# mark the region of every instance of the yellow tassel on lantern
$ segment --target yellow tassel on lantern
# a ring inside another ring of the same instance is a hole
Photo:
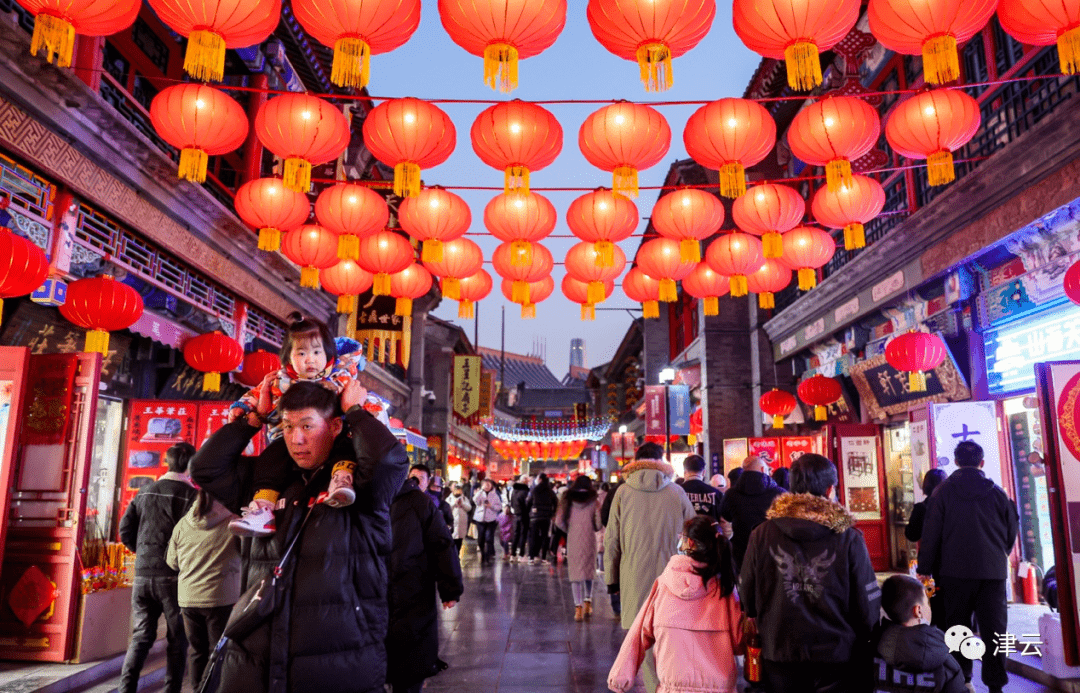
[[[690,447],[693,447],[697,445],[697,436],[694,434],[688,434],[687,438],[687,442]]]
[[[647,319],[655,318],[659,318],[659,305],[658,301],[652,300],[643,302],[643,317]]]
[[[845,250],[853,250],[865,247],[865,234],[863,224],[857,222],[848,225],[844,228]]]
[[[595,255],[595,266],[600,267],[610,267],[614,266],[614,245],[613,241],[603,240],[594,243],[593,247]]]
[[[924,78],[928,84],[939,85],[957,80],[959,76],[959,64],[956,37],[950,34],[945,34],[929,38],[922,47]]]
[[[338,297],[337,306],[337,312],[343,314],[349,314],[355,311],[357,307],[357,296],[345,294]]]
[[[827,408],[821,405],[817,405],[814,410],[815,416],[815,421],[823,421],[827,420]]]
[[[181,180],[186,180],[198,183],[204,183],[206,179],[208,157],[205,151],[193,148],[186,148],[181,150],[178,171],[178,178]]]
[[[436,239],[428,239],[423,241],[421,258],[422,262],[442,262],[443,258],[443,241]]]
[[[283,172],[283,184],[287,189],[306,194],[309,192],[311,185],[311,163],[301,158],[287,158],[284,163]]]
[[[517,192],[525,194],[529,194],[530,180],[530,173],[528,168],[524,166],[510,166],[505,169],[504,180],[504,192],[508,193]]]
[[[306,266],[301,269],[300,287],[318,289],[319,287],[319,271],[316,267],[310,266]]]
[[[822,84],[822,74],[818,48],[814,43],[806,41],[798,41],[786,47],[784,51],[787,71],[789,88],[799,91],[808,91]]]
[[[519,54],[516,47],[504,43],[493,43],[486,47],[484,53],[484,82],[493,89],[507,94],[518,87],[518,64]]]
[[[1057,39],[1057,44],[1059,55],[1059,60],[1063,74],[1071,75],[1080,73],[1080,25],[1062,33]]]
[[[772,425],[773,429],[780,429],[784,428],[784,421],[785,417],[782,415],[774,415]]]
[[[336,86],[345,87],[362,88],[368,84],[370,72],[370,47],[365,41],[356,37],[342,37],[335,41],[331,80]]]
[[[590,303],[586,303],[581,305],[581,319],[584,321],[591,321],[595,320],[595,305]]]
[[[724,164],[719,170],[719,176],[720,192],[721,196],[732,199],[742,196],[746,191],[745,171],[743,165],[738,162]]]
[[[758,303],[760,309],[771,309],[775,308],[775,300],[773,292],[763,292],[758,294]]]
[[[943,150],[930,154],[927,159],[927,172],[929,185],[934,186],[947,184],[955,180],[955,173],[952,154],[949,150]]]
[[[510,250],[511,254],[511,267],[524,267],[531,266],[533,262],[533,250],[531,242],[523,240],[515,240],[511,242]]]
[[[359,240],[356,236],[349,234],[343,234],[339,236],[337,254],[338,258],[342,260],[358,260],[360,247]]]
[[[665,91],[673,85],[673,75],[670,49],[662,43],[647,43],[638,47],[636,51],[636,58],[639,65],[641,80],[647,92]]]
[[[587,286],[587,302],[590,304],[602,303],[606,299],[606,295],[604,283],[599,281],[590,281]]]
[[[686,263],[690,262],[697,263],[701,262],[700,243],[697,239],[680,239],[680,258],[681,262]]]
[[[816,270],[809,268],[802,268],[798,270],[798,285],[800,290],[804,291],[808,291],[814,288],[817,283],[817,279]]]
[[[670,278],[663,278],[659,280],[659,300],[665,302],[674,302],[678,300],[676,281]]]
[[[184,64],[184,69],[190,76],[199,81],[222,81],[224,74],[226,47],[224,38],[220,35],[207,30],[194,30],[189,34]]]
[[[205,392],[220,392],[221,374],[217,372],[208,372],[204,374],[203,379],[202,390]]]
[[[421,186],[421,170],[418,164],[410,162],[402,162],[395,165],[394,174],[394,193],[400,197],[415,197],[420,194]]]
[[[456,278],[448,277],[442,279],[442,290],[444,298],[452,300],[458,300],[460,296],[460,280]]]
[[[637,198],[639,192],[638,177],[638,172],[636,168],[627,166],[619,166],[614,169],[613,174],[613,193],[627,197]]]
[[[407,297],[397,297],[395,307],[395,314],[399,316],[410,316],[412,313],[412,299]]]
[[[851,166],[850,162],[846,159],[841,158],[829,161],[826,165],[826,170],[827,188],[829,192],[838,192],[843,188],[849,188],[853,186],[853,180]]]
[[[719,311],[718,312],[719,301],[717,296],[710,296],[703,299],[704,316],[717,316]]]
[[[391,276],[387,273],[382,272],[374,274],[372,290],[374,296],[387,296],[391,295]]]
[[[466,299],[464,299],[459,302],[458,311],[458,318],[466,318],[470,319],[474,317],[473,301]]]
[[[348,317],[346,321],[346,337],[354,340],[356,339],[357,325],[357,310],[354,310]]]
[[[531,302],[531,296],[530,285],[527,281],[519,280],[514,280],[512,283],[512,292],[511,301],[520,304],[527,304]]]
[[[75,37],[75,33],[73,25],[62,18],[40,12],[35,18],[35,24],[32,36],[30,51],[32,55],[37,55],[43,47],[46,52],[45,60],[51,64],[55,58],[57,67],[70,67],[72,59]]]
[[[536,305],[532,303],[521,304],[521,319],[534,319],[536,316]]]
[[[783,235],[775,231],[771,231],[764,234],[762,238],[763,256],[768,259],[773,259],[782,257],[783,253]]]
[[[90,330],[86,332],[85,347],[84,351],[88,353],[101,353],[104,357],[108,355],[110,337],[108,332],[99,330]]]
[[[736,298],[746,296],[748,293],[748,285],[747,278],[743,275],[733,275],[730,279],[730,295]]]
[[[273,252],[280,249],[281,232],[277,228],[269,227],[259,229],[258,244],[258,250]]]
[[[911,392],[925,392],[927,389],[927,382],[925,373],[921,371],[913,371],[909,373],[909,388]]]

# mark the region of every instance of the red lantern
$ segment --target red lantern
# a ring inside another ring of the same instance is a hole
[[[631,236],[637,227],[639,216],[636,205],[630,200],[607,189],[602,188],[574,199],[566,214],[566,221],[574,235],[584,241],[593,243],[597,256],[597,260],[604,266],[612,266],[614,259],[613,250],[614,244]]]
[[[544,277],[549,275],[554,265],[553,257],[546,247],[538,243],[533,246],[534,250],[528,264],[524,264],[514,258],[517,253],[512,243],[502,243],[496,249],[492,256],[492,263],[497,273],[503,278],[513,281],[512,294],[512,302],[523,304],[533,303],[529,292],[531,283],[539,281]]]
[[[470,319],[474,317],[474,303],[489,295],[493,286],[493,281],[490,275],[482,269],[472,275],[459,280],[459,295],[458,318]]]
[[[439,0],[438,7],[443,26],[454,42],[468,52],[484,58],[484,82],[492,88],[507,93],[518,87],[518,61],[539,54],[553,44],[566,24],[567,0],[471,0],[467,2],[452,0]]]
[[[643,304],[643,315],[644,319],[659,318],[659,281],[651,277],[642,271],[640,267],[635,266],[631,268],[623,278],[622,287],[624,294],[632,301]]]
[[[671,143],[671,130],[663,116],[653,108],[644,105],[625,102],[620,102],[603,108],[589,115],[582,125],[579,134],[579,147],[586,159],[596,167],[613,173],[613,192],[635,198],[638,193],[638,171],[659,163],[667,153]]]
[[[909,389],[913,392],[925,392],[927,388],[926,372],[931,371],[942,363],[946,357],[946,348],[943,341],[935,334],[916,331],[913,331],[895,336],[887,345],[885,354],[887,362],[896,370],[909,372]]]
[[[391,296],[391,275],[402,271],[413,263],[415,255],[412,246],[404,236],[389,230],[384,230],[360,239],[359,262],[361,267],[374,275],[372,287],[374,296]]]
[[[1080,2],[1070,0],[1054,3],[1033,3],[1022,0],[1000,0],[997,10],[1000,23],[1004,30],[1022,44],[1042,46],[1057,44],[1059,60],[1063,74],[1071,75],[1080,72]]]
[[[456,130],[448,115],[433,104],[414,98],[401,98],[383,101],[370,112],[364,122],[362,130],[365,144],[375,157],[386,165],[395,167],[394,193],[401,197],[414,197],[419,194],[421,185],[421,171],[443,163],[454,150],[456,143]]]
[[[792,153],[802,161],[814,166],[825,166],[828,189],[835,191],[844,185],[851,185],[851,162],[866,154],[875,146],[880,134],[880,119],[876,110],[862,99],[852,96],[830,96],[803,109],[794,118],[788,132],[788,140]]]
[[[780,258],[783,252],[782,235],[799,224],[805,215],[805,203],[800,194],[788,186],[773,184],[763,184],[754,187],[733,202],[732,209],[732,217],[739,229],[761,237],[764,258]]]
[[[43,47],[46,52],[46,60],[51,63],[55,58],[57,67],[70,67],[72,58],[76,34],[86,36],[106,36],[114,34],[132,25],[141,7],[141,2],[136,0],[79,0],[75,2],[68,0],[17,0],[20,4],[34,16],[34,28],[31,40],[30,53],[36,56]]]
[[[595,303],[604,301],[614,291],[614,280],[608,280],[601,283],[600,301],[593,301],[597,294],[592,288],[591,283],[581,281],[568,274],[563,277],[561,284],[561,289],[564,295],[571,301],[581,305],[581,320],[595,320]]]
[[[199,81],[221,81],[224,76],[226,48],[236,49],[262,44],[277,27],[281,18],[282,0],[205,0],[198,2],[188,2],[181,0],[149,0],[150,5],[159,19],[175,32],[188,39],[183,68],[190,76]]]
[[[684,260],[680,248],[680,243],[669,238],[657,238],[644,242],[639,248],[636,261],[642,272],[659,281],[659,301],[673,302],[678,300],[676,283],[695,269],[697,262]]]
[[[745,169],[764,160],[776,143],[776,125],[772,117],[762,105],[746,99],[724,98],[702,106],[690,117],[683,132],[683,139],[688,154],[700,165],[720,171],[720,195],[730,198],[737,198],[746,192]]]
[[[350,127],[348,121],[340,110],[325,100],[302,93],[288,93],[273,98],[261,106],[255,117],[254,128],[259,141],[274,154],[284,159],[283,182],[287,188],[306,194],[311,187],[311,168],[313,164],[320,164],[335,160],[345,151],[350,139]]]
[[[540,170],[553,162],[562,150],[563,140],[562,127],[552,114],[540,106],[515,99],[509,102],[497,104],[482,111],[471,126],[471,138],[474,151],[485,164],[504,171],[504,191],[529,193],[530,172]]]
[[[160,137],[180,151],[178,175],[179,179],[202,183],[206,181],[208,156],[219,156],[242,147],[248,133],[248,120],[244,109],[225,92],[203,84],[188,83],[166,87],[153,98],[149,111],[152,125]]]
[[[357,260],[359,251],[359,239],[380,231],[387,225],[389,218],[389,211],[385,198],[366,186],[350,183],[339,183],[323,190],[315,202],[315,212],[320,224],[338,236],[338,258]]]
[[[234,206],[241,219],[258,230],[258,249],[271,252],[279,250],[281,233],[293,230],[303,224],[310,217],[311,207],[306,195],[286,188],[280,179],[272,178],[261,178],[245,183],[238,189],[234,199]]]
[[[574,245],[568,252],[565,261],[566,272],[574,278],[587,284],[588,288],[588,304],[595,304],[603,302],[610,293],[605,287],[607,282],[611,282],[621,274],[626,264],[626,259],[622,250],[617,245],[613,249],[613,264],[609,266],[599,266],[597,258],[597,253],[592,244],[583,242]]]
[[[772,429],[784,429],[784,419],[795,410],[797,403],[795,396],[787,392],[774,388],[768,392],[764,393],[759,399],[759,408],[767,415],[772,416],[773,420]]]
[[[421,258],[424,262],[442,262],[442,242],[458,239],[467,231],[471,224],[471,211],[463,199],[457,195],[438,187],[430,187],[421,191],[417,196],[403,199],[399,206],[399,223],[412,237],[423,242]]]
[[[260,384],[268,374],[277,372],[282,367],[278,355],[259,349],[244,356],[240,370],[237,374],[236,378],[240,383],[249,387],[254,387]]]
[[[718,198],[711,194],[697,189],[689,188],[662,195],[655,205],[651,215],[653,226],[660,235],[680,242],[680,254],[683,262],[696,263],[701,261],[700,242],[719,231],[724,219],[724,207]]]
[[[815,287],[817,283],[816,270],[827,264],[835,253],[835,242],[830,234],[820,228],[803,226],[783,234],[783,254],[781,262],[793,270],[798,270],[799,290],[807,291]]]
[[[1063,277],[1063,288],[1068,298],[1075,304],[1080,305],[1080,261],[1071,264]],[[0,290],[3,290],[3,280],[0,278]],[[0,249],[2,249],[2,244],[0,244]],[[1,252],[0,257],[4,257]]]
[[[712,242],[706,251],[706,261],[716,273],[730,277],[730,291],[732,297],[746,296],[748,292],[747,276],[757,271],[764,262],[761,240],[745,233],[733,232],[722,236]]]
[[[819,374],[804,380],[798,385],[797,392],[800,399],[807,404],[815,407],[814,412],[816,421],[825,421],[827,417],[827,407],[842,398],[842,389],[840,384],[837,380]]]
[[[913,159],[927,158],[927,171],[929,184],[933,186],[947,184],[955,179],[952,153],[968,142],[978,130],[981,123],[981,115],[978,103],[974,98],[962,91],[950,89],[940,89],[920,93],[896,105],[890,114],[886,126],[886,137],[891,147],[901,155]]]
[[[541,195],[525,193],[518,191],[497,195],[485,206],[484,219],[485,227],[498,239],[512,245],[511,261],[516,265],[528,266],[532,264],[532,244],[546,237],[554,230],[557,220],[556,210],[547,198]]]
[[[338,262],[337,250],[338,246],[337,236],[320,225],[305,225],[285,234],[282,244],[282,253],[291,261],[301,267],[300,286],[308,288],[319,288],[319,270],[329,268]]]
[[[791,281],[792,270],[784,265],[778,259],[766,259],[763,265],[755,272],[747,276],[748,290],[758,295],[760,309],[775,309],[775,300],[774,295],[787,287]]]
[[[2,317],[3,299],[25,295],[33,292],[41,286],[48,274],[49,264],[44,252],[31,241],[15,234],[5,228],[0,228],[0,317]]]
[[[391,275],[391,295],[396,298],[395,314],[402,316],[412,316],[412,301],[425,295],[430,291],[433,279],[431,274],[422,266],[414,262],[404,269]]]
[[[104,357],[108,355],[109,332],[130,328],[142,315],[144,308],[143,300],[136,290],[106,275],[78,280],[68,285],[66,302],[59,306],[60,313],[69,321],[87,331],[84,351],[101,353]]]
[[[851,185],[843,186],[834,192],[825,187],[819,188],[813,199],[812,210],[815,220],[830,228],[840,228],[844,229],[845,249],[852,250],[865,247],[864,225],[877,216],[883,208],[885,200],[884,190],[876,180],[862,175],[853,175]]]
[[[609,51],[619,57],[638,62],[642,82],[647,91],[664,91],[671,87],[673,80],[671,60],[684,54],[696,46],[710,30],[716,11],[714,0],[588,0],[587,17],[594,36]]]
[[[356,312],[358,295],[368,290],[373,285],[373,275],[359,266],[356,262],[350,259],[344,259],[320,272],[320,280],[323,288],[329,293],[338,297],[337,306],[337,312],[348,314]]]
[[[368,84],[370,71],[370,55],[389,52],[405,44],[417,29],[420,21],[421,0],[392,0],[372,3],[361,0],[293,0],[292,8],[296,18],[309,36],[334,50],[331,81],[336,86],[360,89]]]
[[[703,408],[699,405],[692,411],[690,418],[690,433],[688,437],[688,444],[692,446],[696,446],[698,436],[703,433]]]
[[[203,391],[216,392],[220,391],[221,374],[229,372],[240,366],[244,356],[243,347],[235,340],[219,331],[215,331],[191,338],[184,344],[183,351],[185,361],[194,369],[204,373],[203,382]]]
[[[706,262],[700,262],[682,281],[682,285],[685,292],[694,297],[703,300],[704,316],[718,316],[718,298],[729,293],[730,289],[730,277],[718,273]]]
[[[831,49],[849,33],[859,18],[860,0],[767,0],[756,2],[749,0],[735,0],[733,8],[733,20],[735,31],[746,46],[764,57],[786,61],[787,81],[790,88],[799,91],[807,91],[823,84],[819,53]]]
[[[443,259],[439,261],[424,261],[424,266],[434,275],[444,280],[440,282],[445,299],[459,300],[458,280],[474,274],[481,269],[483,262],[483,254],[478,245],[469,239],[460,238],[443,244]]]
[[[528,283],[528,302],[514,301],[514,286],[515,282],[509,279],[503,279],[500,286],[502,293],[507,300],[521,303],[521,319],[531,319],[536,317],[536,304],[546,300],[554,291],[554,281],[549,275],[539,280]]]

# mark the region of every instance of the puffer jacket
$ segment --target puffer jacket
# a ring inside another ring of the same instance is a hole
[[[270,573],[300,526],[309,508],[312,512],[283,575],[289,586],[274,615],[241,642],[230,641],[222,657],[220,693],[382,693],[386,670],[385,640],[388,622],[386,557],[391,551],[390,504],[406,475],[409,463],[405,450],[388,429],[363,409],[355,406],[345,417],[348,431],[337,440],[351,443],[357,464],[354,473],[355,502],[346,508],[334,509],[318,501],[325,497],[332,465],[328,463],[311,472],[292,465],[275,515],[277,531],[273,537],[253,540],[247,571],[249,586]],[[194,481],[235,513],[251,494],[250,477],[238,459],[256,430],[241,420],[225,425],[204,444],[191,462]]]
[[[628,631],[608,677],[610,690],[624,692],[632,687],[647,650],[653,648],[659,682],[657,693],[735,693],[738,675],[735,656],[742,653],[741,610],[735,592],[721,598],[718,578],[712,578],[706,586],[693,570],[701,565],[688,556],[676,555],[671,558],[661,576],[655,581],[647,600]]]
[[[732,548],[737,568],[741,567],[751,532],[764,521],[774,500],[787,491],[778,485],[765,473],[753,471],[743,471],[730,490],[723,494],[720,504],[720,516],[732,524]]]
[[[178,603],[181,608],[212,608],[235,604],[241,593],[241,568],[240,541],[229,529],[228,521],[233,517],[232,513],[220,503],[211,499],[211,510],[201,517],[196,517],[197,502],[175,527],[168,547],[167,562],[170,568],[178,571]]]
[[[558,497],[551,488],[549,482],[545,480],[537,483],[528,495],[527,504],[529,511],[530,520],[551,520],[554,516],[558,503]]]
[[[885,619],[877,643],[875,660],[876,680],[874,693],[963,693],[967,690],[963,674],[957,661],[950,653],[941,630],[929,624],[906,627],[891,622]]]
[[[472,511],[472,504],[468,497],[463,494],[459,495],[452,494],[448,499],[452,511],[454,524],[451,536],[455,539],[465,539],[467,535],[469,527],[470,515]]]
[[[478,523],[496,522],[502,510],[502,501],[497,490],[493,489],[489,492],[485,492],[482,488],[475,492],[473,498],[474,509],[473,514],[473,520]]]
[[[135,570],[137,577],[175,577],[178,573],[168,565],[166,560],[168,547],[174,529],[188,511],[197,494],[196,490],[181,473],[167,472],[155,482],[142,488],[128,506],[119,524],[119,538],[128,550],[136,554]]]
[[[511,511],[514,516],[521,517],[528,517],[529,511],[527,503],[529,492],[529,486],[526,484],[515,482],[512,486],[510,498]]]

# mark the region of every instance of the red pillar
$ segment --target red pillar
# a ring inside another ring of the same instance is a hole
[[[73,68],[77,77],[83,81],[96,93],[100,88],[105,42],[105,37],[94,37],[82,35],[77,35],[73,64]]]
[[[260,178],[262,174],[261,170],[262,166],[263,148],[252,127],[249,132],[244,145],[243,154],[244,158],[242,175],[244,183]],[[268,94],[263,91],[252,92],[248,110],[249,121],[253,124],[256,115],[259,109],[268,99]],[[268,88],[268,77],[264,74],[254,75],[251,81],[251,86],[256,89],[264,90]]]

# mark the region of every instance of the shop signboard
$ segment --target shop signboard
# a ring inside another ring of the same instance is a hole
[[[198,415],[196,431],[196,448],[201,448],[208,438],[222,428],[229,420],[229,412],[232,402],[207,402],[198,405]],[[259,455],[265,448],[265,432],[259,432],[250,442],[242,454],[250,456]]]
[[[749,455],[753,455],[761,458],[772,469],[777,468],[777,461],[780,455],[780,438],[772,437],[770,438],[750,438],[748,443]]]
[[[1059,301],[1037,314],[996,327],[989,328],[983,334],[989,393],[995,395],[1030,390],[1035,387],[1034,363],[1080,359],[1080,310],[1067,301]]]
[[[893,415],[905,413],[914,407],[925,403],[969,400],[971,394],[965,381],[949,353],[941,365],[926,374],[927,388],[926,392],[911,392],[909,382],[909,374],[894,369],[882,354],[861,361],[852,368],[851,377],[871,418],[881,420]]]
[[[645,408],[645,435],[657,435],[662,436],[667,435],[667,419],[665,386],[657,385],[653,386],[645,386],[644,400]]]
[[[854,516],[857,521],[876,521],[882,519],[882,510],[879,500],[879,480],[877,440],[873,437],[865,436],[840,437],[840,454],[846,507]]]
[[[803,455],[809,453],[814,452],[814,438],[807,436],[792,436],[780,438],[780,454],[777,461],[777,466],[790,468],[793,462]]]
[[[737,439],[725,439],[723,442],[724,457],[723,474],[726,476],[732,469],[740,467],[743,461],[749,455],[749,442],[747,438],[741,438]]]
[[[199,402],[187,401],[132,400],[126,442],[122,458],[123,472],[119,511],[121,518],[128,505],[141,488],[155,481],[168,470],[164,454],[172,445],[184,442],[194,445],[198,443]]]
[[[458,419],[470,423],[474,421],[480,409],[480,395],[481,357],[477,356],[455,355],[453,361],[453,411]]]
[[[925,407],[911,412],[909,433],[910,437],[911,459],[914,484],[914,502],[920,502],[926,499],[922,492],[921,483],[926,472],[933,467],[931,460],[931,448],[929,438],[929,418],[928,411]]]
[[[690,431],[690,422],[691,406],[689,386],[685,385],[670,385],[668,389],[668,407],[669,427],[668,434],[673,435],[688,435]]]
[[[1000,446],[995,402],[958,402],[931,405],[930,412],[933,427],[935,466],[950,475],[956,468],[952,454],[959,443],[967,441],[975,442],[982,447],[985,461],[983,472],[1000,487],[1004,486],[1001,465]]]

